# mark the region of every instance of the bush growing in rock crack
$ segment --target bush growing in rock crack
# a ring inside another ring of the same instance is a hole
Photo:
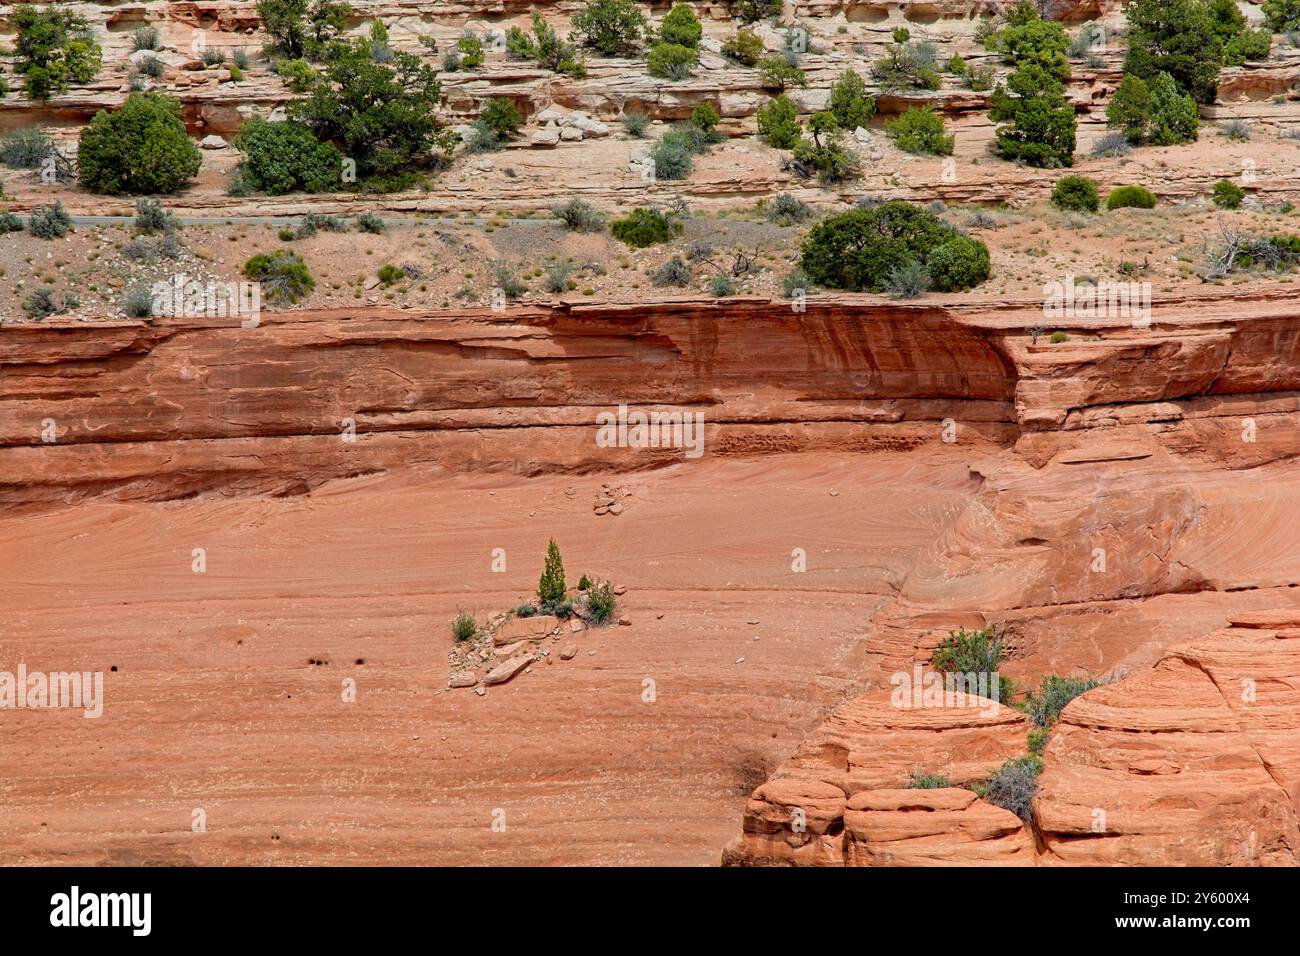
[[[1063,677],[1053,674],[1043,676],[1038,692],[1029,691],[1024,702],[1024,713],[1037,727],[1046,729],[1051,727],[1059,718],[1061,712],[1074,698],[1099,686],[1100,682],[1091,678]]]
[[[994,675],[1007,656],[999,631],[991,625],[968,633],[963,627],[951,633],[932,651],[931,666],[940,673],[956,675]],[[1015,694],[1014,683],[1007,677],[999,675],[998,700],[1007,704]],[[973,692],[978,688],[966,687],[967,692]]]
[[[1030,823],[1032,801],[1038,790],[1038,777],[1043,767],[1042,758],[1035,754],[1030,754],[1008,760],[984,783],[975,787],[975,792],[988,802],[1013,812],[1026,823]]]
[[[918,770],[910,771],[908,781],[906,785],[908,789],[943,789],[951,786],[948,776],[937,774],[929,774]]]

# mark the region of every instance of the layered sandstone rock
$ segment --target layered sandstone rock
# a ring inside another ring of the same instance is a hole
[[[1155,668],[1093,691],[1068,705],[1053,733],[1035,807],[1035,822],[1044,842],[1042,862],[1076,865],[1296,865],[1300,839],[1300,614],[1292,609],[1240,615],[1231,626],[1173,650]]]
[[[854,700],[831,715],[748,801],[741,836],[727,847],[723,860],[729,865],[859,865],[938,863],[1020,862],[1029,858],[1027,837],[1016,816],[976,800],[970,791],[902,789],[914,773],[946,776],[954,785],[983,779],[1006,760],[1023,751],[1027,725],[1020,712],[984,699],[969,698],[962,707],[931,706],[908,697],[900,707],[890,692],[876,691]]]

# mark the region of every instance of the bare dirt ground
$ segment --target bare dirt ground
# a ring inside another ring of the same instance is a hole
[[[590,505],[599,477],[518,479],[411,474],[341,483],[303,498],[131,504],[88,502],[50,513],[0,519],[0,598],[11,611],[0,657],[34,670],[103,669],[106,704],[98,720],[69,711],[10,711],[0,801],[0,863],[715,864],[751,790],[833,706],[861,687],[863,641],[874,611],[921,546],[934,539],[974,491],[964,463],[927,464],[910,457],[810,456],[689,464],[618,480],[630,493],[624,515],[596,517]],[[633,623],[578,634],[574,660],[550,659],[485,695],[447,688],[448,623],[459,607],[485,616],[514,606],[532,592],[549,535],[559,539],[571,578],[589,572],[628,586],[622,607]],[[489,571],[492,548],[506,549],[507,572]],[[791,572],[792,549],[807,551],[807,572]],[[192,572],[192,549],[206,549],[206,573]],[[344,679],[356,680],[356,702],[342,702]],[[191,832],[195,808],[206,813],[206,833]]]

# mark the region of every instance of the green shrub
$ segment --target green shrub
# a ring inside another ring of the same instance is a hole
[[[620,118],[621,123],[628,134],[637,139],[643,138],[653,119],[647,114],[625,112]]]
[[[269,254],[256,254],[245,263],[243,271],[245,277],[261,284],[262,298],[272,305],[286,305],[295,303],[314,289],[314,280],[302,259],[295,253],[285,250],[278,250]]]
[[[390,286],[404,278],[404,274],[402,269],[390,263],[386,263],[377,270],[377,277],[384,286]]]
[[[1076,120],[1073,108],[1064,98],[1064,87],[1058,78],[1034,62],[1020,67],[1007,78],[1005,87],[999,86],[992,95],[991,120],[1004,124],[998,127],[995,133],[998,151],[1005,158],[1040,167],[1071,166],[1075,146]]]
[[[1107,198],[1106,205],[1108,210],[1120,208],[1134,208],[1151,209],[1156,205],[1156,197],[1152,192],[1142,186],[1132,185],[1118,187],[1110,192]]]
[[[467,35],[458,38],[456,48],[458,65],[466,69],[475,69],[483,65],[486,55],[481,38],[474,35]]]
[[[330,56],[307,98],[290,103],[288,119],[307,125],[319,141],[336,144],[342,153],[355,161],[360,180],[358,187],[385,190],[409,187],[414,178],[410,167],[429,162],[431,151],[448,156],[458,140],[436,117],[443,97],[437,71],[412,53],[394,49],[390,63],[375,63],[371,42],[366,38],[330,44]]]
[[[663,135],[652,149],[650,155],[655,165],[655,174],[657,179],[674,180],[684,179],[691,171],[693,164],[694,143],[688,133],[681,130],[672,130]]]
[[[0,163],[14,169],[37,169],[55,148],[52,139],[42,128],[31,128],[13,132],[0,139]]]
[[[610,624],[615,618],[617,603],[612,584],[606,581],[590,586],[586,593],[586,611],[588,624],[599,627]]]
[[[842,136],[832,114],[826,110],[813,115],[809,125],[814,138],[810,141],[802,140],[794,145],[793,156],[794,160],[809,170],[816,170],[820,184],[825,186],[843,182],[857,177],[860,171],[856,156],[844,147]]]
[[[539,600],[544,604],[548,602],[559,602],[564,600],[567,590],[564,568],[560,552],[554,538],[549,541],[544,564],[544,568],[540,578],[537,592]]]
[[[929,210],[901,201],[891,201],[868,208],[859,208],[827,218],[810,229],[801,249],[801,267],[813,283],[830,288],[852,291],[883,291],[896,271],[912,261],[927,267],[931,255],[939,248],[958,237],[956,231]],[[959,246],[949,249],[941,259],[940,272],[943,283],[948,284],[978,272],[978,261],[972,264],[970,247]]]
[[[1173,145],[1194,141],[1198,138],[1199,118],[1193,97],[1180,93],[1172,76],[1163,72],[1158,74],[1148,82],[1151,108],[1147,139],[1155,145]]]
[[[1231,181],[1225,178],[1217,181],[1214,185],[1212,193],[1213,202],[1216,207],[1223,209],[1236,209],[1240,207],[1246,195],[1244,190]]]
[[[451,632],[454,640],[458,642],[472,639],[478,632],[478,626],[473,616],[464,610],[460,610],[452,621]]]
[[[1052,344],[1061,344],[1069,340],[1069,336],[1066,332],[1058,330],[1052,333],[1049,340]]]
[[[1300,0],[1263,0],[1261,7],[1267,27],[1273,32],[1286,33],[1300,29]]]
[[[137,69],[140,74],[155,79],[160,79],[164,76],[166,69],[165,65],[162,60],[155,56],[147,56],[140,59],[137,64]]]
[[[34,209],[29,216],[27,230],[34,236],[44,239],[62,238],[72,231],[72,224],[71,219],[59,200],[53,204]]]
[[[592,587],[592,582],[585,573],[581,577],[577,587],[579,591],[586,591]]]
[[[1207,5],[1201,0],[1133,0],[1124,9],[1128,21],[1127,48],[1124,70],[1149,82],[1161,72],[1170,73],[1180,91],[1191,95],[1197,103],[1213,104],[1217,91],[1217,75],[1223,59],[1223,44]]]
[[[694,108],[690,118],[691,125],[707,133],[712,133],[720,122],[721,118],[716,108],[709,102],[704,102]]]
[[[31,99],[46,99],[52,95],[65,93],[71,83],[86,84],[94,78],[102,65],[102,52],[85,17],[78,13],[61,9],[56,5],[38,8],[30,4],[19,4],[8,19],[17,34],[13,50],[16,73],[25,77],[26,92]]]
[[[1069,175],[1060,179],[1054,187],[1050,197],[1053,205],[1062,211],[1097,212],[1100,202],[1097,184],[1089,178],[1077,175]]]
[[[722,54],[729,59],[744,66],[753,67],[758,63],[764,54],[765,48],[762,40],[751,30],[741,28],[736,35],[725,42],[722,47]]]
[[[1224,49],[1224,61],[1226,65],[1233,66],[1241,65],[1248,61],[1260,61],[1268,59],[1271,48],[1271,33],[1268,29],[1262,28],[1258,30],[1244,30],[1226,42]]]
[[[562,40],[540,14],[534,13],[532,17],[532,31],[530,35],[518,27],[512,27],[507,31],[506,44],[508,53],[514,58],[534,61],[540,66],[553,72],[568,74],[580,79],[586,75],[585,66],[574,44]]]
[[[778,16],[781,12],[782,7],[781,0],[731,0],[728,6],[732,16],[741,20],[746,23],[751,23]]]
[[[909,778],[906,786],[910,789],[945,789],[951,786],[948,775],[929,774],[919,771],[913,771],[909,773]]]
[[[899,148],[910,153],[948,156],[953,152],[955,136],[946,134],[944,119],[930,107],[920,108],[913,107],[908,109],[896,119],[885,121],[886,132]]]
[[[372,212],[367,212],[361,214],[356,217],[357,228],[361,231],[372,234],[382,234],[386,232],[387,226],[384,220],[376,214]]]
[[[710,293],[715,297],[725,297],[735,295],[737,291],[735,284],[727,275],[721,273],[717,273],[710,279],[709,286]]]
[[[1043,767],[1042,759],[1033,753],[1025,756],[1008,760],[983,784],[975,788],[977,794],[990,803],[1013,812],[1028,824],[1032,818],[1031,806],[1038,789],[1038,777]]]
[[[292,91],[296,93],[304,93],[310,90],[317,78],[317,73],[306,59],[280,60],[275,66],[275,73],[283,78]]]
[[[257,116],[244,122],[234,140],[234,144],[244,155],[242,174],[246,185],[253,190],[271,195],[280,195],[297,191],[317,193],[338,190],[342,184],[343,156],[332,144],[319,142],[307,126],[292,122],[268,122]]]
[[[216,66],[225,64],[227,60],[227,53],[223,50],[215,48],[209,48],[202,52],[201,59],[205,66]]]
[[[865,82],[860,75],[851,70],[845,70],[837,79],[831,88],[828,104],[828,109],[834,116],[840,128],[850,132],[860,127],[866,127],[875,113],[875,102],[867,95]]]
[[[15,215],[9,212],[0,213],[0,235],[21,231],[24,227],[21,220]]]
[[[971,288],[986,280],[990,273],[990,259],[987,247],[982,241],[963,236],[957,236],[934,248],[928,256],[927,270],[931,286],[938,291],[960,291]]]
[[[614,237],[634,248],[643,248],[651,245],[669,241],[682,231],[682,226],[676,219],[659,211],[641,207],[632,210],[626,217],[614,220],[609,226]]]
[[[135,230],[142,234],[170,233],[177,229],[178,225],[171,213],[167,212],[159,200],[143,199],[137,201],[134,223]]]
[[[696,62],[696,51],[688,47],[666,43],[656,43],[651,49],[647,57],[647,69],[651,76],[677,81],[684,80],[692,75],[691,68]]]
[[[674,256],[659,267],[651,277],[655,286],[667,286],[684,287],[690,284],[691,276],[691,270],[680,257]]]
[[[765,204],[764,212],[768,220],[782,226],[788,226],[800,224],[809,220],[814,216],[813,210],[807,204],[788,193],[781,193],[772,199],[770,203]]]
[[[782,282],[783,294],[788,298],[792,298],[798,295],[807,295],[812,284],[810,279],[801,267],[795,266],[784,278]]]
[[[1062,677],[1053,674],[1044,676],[1037,692],[1031,690],[1026,696],[1023,713],[1039,728],[1048,729],[1056,722],[1065,706],[1076,697],[1101,685],[1098,681],[1086,678]]]
[[[1149,89],[1145,81],[1139,77],[1127,73],[1106,107],[1107,126],[1121,131],[1129,142],[1136,145],[1144,141],[1149,123],[1151,106]]]
[[[885,283],[884,291],[891,296],[903,299],[912,299],[921,296],[929,286],[929,278],[927,268],[916,260],[909,260],[897,266],[892,270]]]
[[[757,112],[757,121],[759,134],[771,147],[778,149],[791,149],[801,140],[802,134],[796,106],[790,98],[783,94],[774,98]]]
[[[1021,1],[1006,11],[1006,26],[997,34],[996,47],[1006,62],[1015,64],[1017,68],[1032,64],[1040,67],[1062,81],[1070,74],[1067,53],[1069,39],[1062,24],[1054,20],[1045,20],[1034,5]]]
[[[978,689],[978,675],[987,675],[989,679],[998,674],[998,700],[1003,703],[1009,702],[1015,694],[1014,682],[998,673],[999,666],[1007,657],[997,628],[991,625],[979,630],[967,632],[963,627],[951,633],[932,652],[931,664],[934,669],[947,675],[961,676],[970,675],[976,677],[976,686],[966,685],[967,692],[973,692]]]
[[[660,42],[693,49],[697,48],[702,35],[702,27],[692,7],[685,3],[677,3],[670,10],[663,20],[658,35]]]
[[[785,56],[777,54],[763,58],[757,66],[758,76],[761,85],[766,89],[775,89],[781,92],[792,86],[806,87],[806,77],[803,71],[795,65]]]
[[[181,118],[179,102],[174,98],[152,93],[131,93],[117,112],[100,111],[82,131],[78,156],[78,170],[82,186],[92,192],[113,195],[125,193],[148,194],[165,194],[173,192],[198,173],[201,165],[200,152],[190,139]]]
[[[553,214],[562,221],[569,230],[581,232],[599,232],[605,228],[605,219],[596,208],[586,201],[574,198],[563,205],[552,209]]]
[[[637,51],[646,28],[646,19],[635,0],[590,0],[573,16],[572,27],[574,35],[584,46],[592,48],[604,56],[631,56]]]

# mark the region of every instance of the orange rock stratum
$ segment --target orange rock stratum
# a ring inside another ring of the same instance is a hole
[[[1227,296],[1159,301],[1148,326],[1078,319],[1064,343],[1038,337],[1039,304],[893,305],[874,297],[810,298],[805,312],[765,299],[511,307],[507,312],[359,309],[264,314],[256,329],[225,321],[48,321],[6,327],[0,352],[0,670],[103,672],[103,716],[52,708],[3,709],[0,863],[616,863],[777,865],[1293,865],[1300,842],[1300,430],[1300,309],[1288,293]],[[1024,690],[1048,674],[1100,679],[1052,727],[1028,820],[976,795],[980,780],[1027,749],[1028,718],[1013,706],[897,706],[894,676],[923,666],[950,629],[999,625],[1011,654],[1003,671]],[[571,584],[583,573],[617,584],[619,625],[504,618],[534,593],[549,538],[561,546]],[[702,455],[679,447],[601,448],[597,417],[619,408],[702,413]],[[463,609],[488,626],[492,639],[456,647],[447,625]],[[908,789],[916,772],[949,778],[940,789]]]

